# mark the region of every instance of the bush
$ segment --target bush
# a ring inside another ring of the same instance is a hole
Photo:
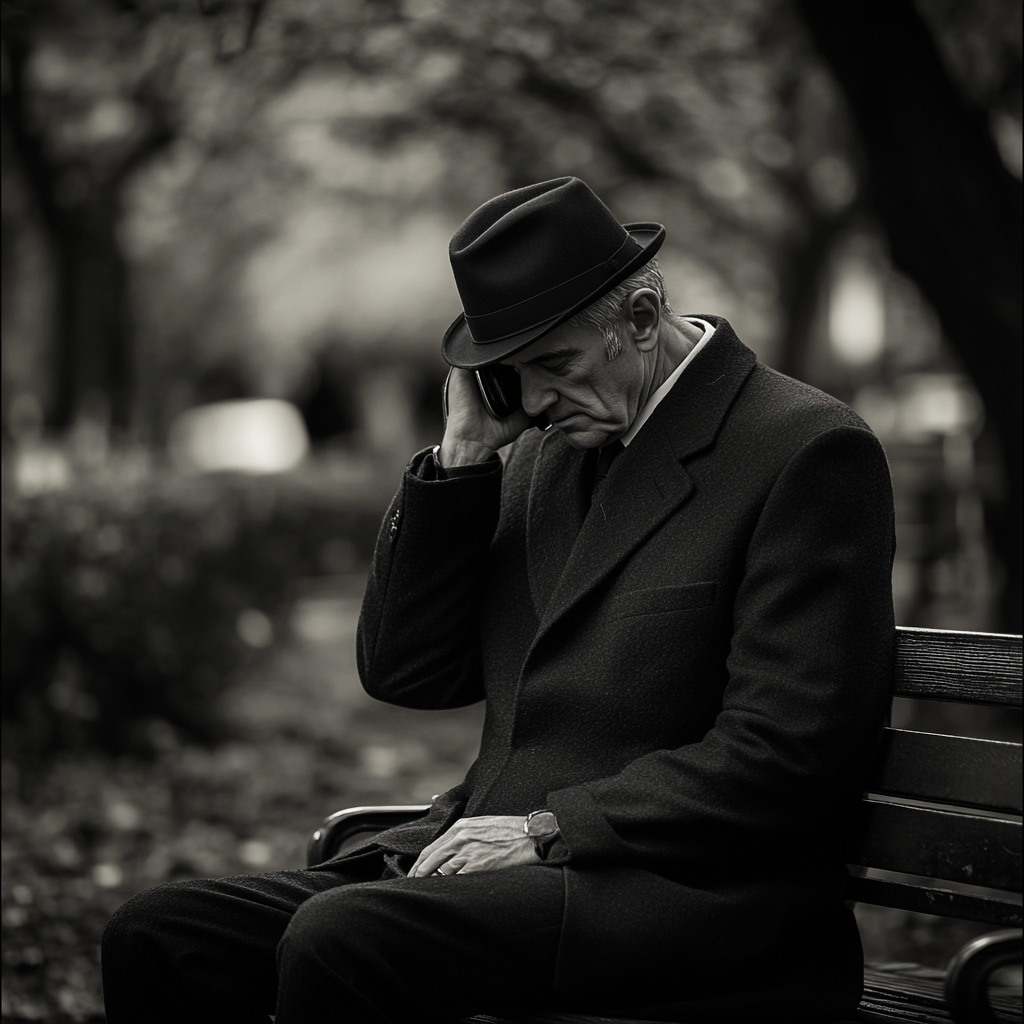
[[[274,640],[296,579],[352,569],[369,558],[384,508],[381,497],[359,497],[323,473],[274,477],[156,475],[129,486],[92,481],[58,493],[11,499],[5,503],[5,567],[3,585],[3,714],[8,735],[13,731],[23,752],[96,745],[112,751],[156,745],[167,722],[195,737],[213,740],[225,730],[217,711],[217,697],[236,672]]]

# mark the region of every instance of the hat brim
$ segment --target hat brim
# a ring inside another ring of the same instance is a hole
[[[501,361],[536,341],[600,298],[652,259],[662,245],[666,234],[664,226],[656,223],[643,222],[623,225],[627,231],[643,248],[634,258],[615,271],[597,288],[574,305],[550,319],[514,335],[495,341],[483,343],[474,340],[468,326],[464,313],[460,313],[446,331],[442,343],[442,356],[450,366],[467,369],[475,369]]]

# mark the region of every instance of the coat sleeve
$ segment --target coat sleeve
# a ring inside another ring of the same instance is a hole
[[[891,483],[883,451],[869,430],[839,426],[823,433],[797,451],[776,479],[753,530],[735,603],[727,683],[721,712],[702,741],[674,750],[658,750],[633,761],[619,774],[549,793],[548,804],[556,813],[573,864],[632,863],[671,873],[750,858],[769,860],[824,848],[833,855],[885,721],[891,689],[894,637],[891,585],[894,533]]]
[[[446,478],[438,474],[429,448],[414,457],[386,514],[376,545],[357,630],[357,662],[360,678],[367,693],[380,700],[409,708],[444,709],[464,706],[483,700],[477,597],[488,548],[498,522],[503,467],[497,458],[472,472]]]

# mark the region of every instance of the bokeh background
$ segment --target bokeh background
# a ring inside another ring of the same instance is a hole
[[[677,310],[724,314],[763,361],[849,401],[883,439],[893,472],[899,524],[894,593],[899,624],[1016,632],[1021,630],[1021,7],[1015,0],[6,0],[3,6],[3,1021],[102,1021],[96,941],[108,914],[133,892],[169,879],[300,866],[307,833],[333,808],[357,803],[422,801],[459,780],[476,749],[481,709],[434,715],[387,708],[362,695],[354,669],[354,630],[365,572],[382,512],[410,453],[441,438],[439,336],[459,307],[445,253],[449,234],[479,202],[510,188],[568,173],[584,177],[622,220],[662,220],[669,230],[661,261]],[[861,907],[868,956],[940,964],[978,927]],[[1020,715],[899,701],[897,723],[1019,740]]]

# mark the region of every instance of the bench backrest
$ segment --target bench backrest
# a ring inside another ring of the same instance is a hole
[[[858,835],[848,857],[854,872],[848,896],[857,901],[1008,926],[1021,926],[1021,872],[1022,744],[891,729],[886,731],[879,757],[868,783]],[[1021,708],[1021,636],[898,628],[894,696]]]

